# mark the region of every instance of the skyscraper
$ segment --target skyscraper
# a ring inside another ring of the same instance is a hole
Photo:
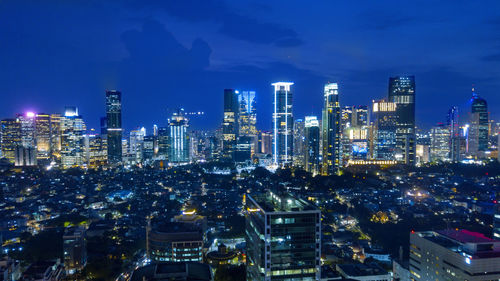
[[[106,116],[107,138],[108,160],[108,164],[119,164],[122,160],[122,131],[121,100],[121,92],[114,90],[107,90],[106,93]]]
[[[234,160],[235,152],[239,134],[239,112],[238,91],[231,89],[224,89],[224,113],[222,131],[223,129],[223,158],[227,159]]]
[[[188,163],[190,160],[190,143],[188,133],[188,120],[183,113],[183,109],[180,109],[176,114],[175,112],[169,121],[169,154],[168,159],[170,163],[180,164],[183,163]]]
[[[1,122],[1,131],[2,135],[1,142],[2,157],[3,157],[9,160],[9,162],[14,163],[15,161],[16,147],[21,145],[21,121],[17,118],[12,118],[8,119],[3,119]]]
[[[141,163],[143,159],[144,138],[146,135],[146,131],[144,127],[142,127],[142,128],[130,131],[129,145],[129,149],[130,161],[137,163]]]
[[[472,90],[471,109],[471,116],[469,132],[469,140],[468,151],[470,155],[479,158],[484,158],[484,152],[488,150],[488,132],[489,116],[488,111],[487,102],[478,95],[473,88]]]
[[[398,117],[396,113],[397,111],[397,104],[393,102],[389,102],[383,100],[379,101],[373,101],[373,107],[372,111],[375,119],[373,154],[373,158],[377,160],[395,160],[397,122]]]
[[[170,143],[169,138],[170,134],[169,127],[160,127],[158,130],[158,151],[157,156],[166,160],[168,159],[168,155],[170,150],[169,145],[170,147]]]
[[[316,116],[305,116],[305,126],[304,130],[305,140],[305,170],[315,175],[319,173],[319,163],[320,157],[319,153],[320,141],[320,133],[319,122]]]
[[[21,126],[21,145],[26,148],[31,148],[36,149],[36,139],[35,135],[36,129],[36,124],[35,120],[36,114],[32,112],[28,112],[25,114],[18,114],[18,119],[20,120]]]
[[[322,157],[322,175],[331,175],[337,173],[341,165],[341,129],[342,125],[341,120],[341,110],[339,100],[338,83],[327,83],[324,88],[324,104],[322,124],[322,146],[323,152]]]
[[[36,131],[35,135],[37,147],[37,159],[49,159],[51,156],[51,125],[50,114],[36,113],[35,124]]]
[[[451,161],[450,156],[450,127],[442,123],[438,123],[437,125],[431,128],[431,132],[430,137],[431,141],[430,150],[430,155],[431,161],[436,162],[447,162]]]
[[[296,119],[294,122],[294,130],[293,137],[294,141],[293,146],[293,165],[297,167],[304,167],[305,161],[305,136],[304,132],[305,128],[305,124],[303,119]]]
[[[85,162],[86,164],[84,135],[86,130],[85,124],[82,118],[78,113],[78,109],[75,107],[66,107],[64,116],[61,120],[61,163],[63,168],[69,168],[77,166],[82,166]]]
[[[459,118],[459,114],[458,107],[452,106],[449,110],[447,117],[447,124],[449,128],[450,136],[449,144],[450,148],[450,155],[449,157],[452,162],[456,162],[460,161],[460,142],[461,136],[460,138]]]
[[[274,87],[274,99],[273,104],[274,108],[273,119],[273,164],[281,166],[291,164],[293,159],[293,122],[292,103],[293,99],[291,90],[292,82],[277,82],[272,84]]]
[[[397,160],[401,163],[411,165],[415,165],[416,149],[415,122],[415,76],[398,76],[389,78],[389,87],[388,102],[394,102],[397,106],[396,111],[397,117],[396,138]]]
[[[267,193],[251,195],[247,194],[244,199],[245,203],[246,231],[247,281],[264,280],[319,280],[321,273],[321,211],[306,201],[294,197],[287,193],[281,193],[268,191]]]
[[[239,108],[239,136],[256,136],[257,132],[256,127],[256,120],[257,116],[256,105],[256,95],[255,91],[243,91],[238,94]]]

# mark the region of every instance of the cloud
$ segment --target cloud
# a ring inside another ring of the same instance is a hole
[[[255,18],[234,12],[231,9],[224,1],[216,0],[189,0],[177,1],[173,0],[155,1],[141,1],[132,3],[143,8],[157,9],[158,8],[162,9],[172,16],[180,20],[198,23],[201,22],[213,22],[220,25],[219,32],[232,38],[258,44],[273,44],[279,47],[295,47],[301,45],[303,42],[295,31],[280,24],[268,22],[262,22]],[[265,10],[265,5],[260,8]]]

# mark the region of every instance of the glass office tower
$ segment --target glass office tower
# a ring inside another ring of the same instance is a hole
[[[122,129],[121,106],[121,92],[115,90],[106,91],[106,114],[108,158],[108,164],[116,164],[122,162]]]
[[[482,99],[472,88],[471,111],[471,119],[470,121],[471,125],[469,131],[469,154],[477,158],[484,158],[484,153],[488,148],[488,137],[489,117],[487,104],[486,100]]]
[[[240,110],[239,111],[239,132],[240,136],[254,136],[257,134],[256,123],[257,112],[256,111],[256,95],[255,91],[241,91],[238,97]]]
[[[341,110],[339,100],[338,83],[327,83],[324,88],[324,104],[322,124],[322,147],[323,151],[322,158],[323,161],[322,166],[322,175],[331,175],[337,173],[341,165],[342,152],[341,147],[341,128],[342,124],[341,115]]]
[[[274,107],[273,120],[273,164],[283,166],[291,164],[293,159],[293,129],[292,94],[291,90],[292,82],[279,82],[271,84],[274,86],[274,99],[273,103]]]
[[[375,121],[374,153],[373,154],[374,159],[379,160],[394,160],[396,156],[397,128],[397,104],[393,102],[389,102],[383,100],[379,101],[374,101],[372,110]]]
[[[190,149],[188,131],[188,119],[184,115],[182,109],[175,113],[169,121],[169,148],[169,154],[168,158],[169,162],[178,164],[183,163],[188,163],[190,160]]]
[[[389,78],[389,87],[388,102],[394,102],[397,106],[396,112],[397,116],[396,141],[397,154],[401,156],[400,159],[396,159],[401,163],[411,165],[415,165],[416,153],[415,116],[415,76],[398,76]]]
[[[320,143],[320,133],[319,122],[316,116],[305,116],[305,127],[304,131],[305,139],[305,167],[306,171],[310,172],[314,175],[319,174],[319,163],[320,157],[319,153]]]
[[[224,112],[222,128],[223,138],[223,147],[222,145],[223,153],[223,158],[230,160],[234,160],[235,156],[236,147],[238,139],[239,133],[239,112],[238,91],[231,89],[224,89]]]
[[[320,238],[321,230],[321,212],[306,201],[295,198],[287,193],[280,193],[269,191],[265,194],[245,195],[246,236],[247,254],[247,281],[262,280],[320,280],[321,266],[320,262],[321,248]]]

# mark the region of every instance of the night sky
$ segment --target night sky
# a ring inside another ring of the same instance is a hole
[[[126,0],[114,1],[92,0],[29,1],[21,0],[0,1],[0,118],[6,118],[28,110],[50,113],[62,112],[65,105],[77,105],[89,127],[98,127],[99,117],[104,116],[104,94],[106,89],[117,89],[123,92],[123,122],[126,129],[144,126],[148,129],[154,124],[164,126],[171,111],[181,106],[188,111],[206,111],[205,117],[192,120],[194,128],[215,129],[221,123],[223,89],[256,90],[258,97],[258,124],[261,129],[271,128],[272,91],[271,82],[280,81],[294,81],[294,114],[296,119],[308,115],[320,115],[322,104],[322,87],[328,81],[340,83],[341,105],[370,104],[371,100],[386,97],[389,76],[411,74],[416,76],[417,124],[426,127],[445,120],[447,109],[453,105],[459,106],[463,117],[467,111],[473,83],[479,95],[487,100],[492,118],[500,119],[500,1],[440,0],[418,1],[340,1],[335,0],[297,1]]]

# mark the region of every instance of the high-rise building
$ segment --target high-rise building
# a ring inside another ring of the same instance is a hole
[[[130,131],[129,146],[129,155],[131,159],[130,160],[135,163],[141,163],[143,159],[144,138],[146,135],[146,131],[144,127],[142,127],[142,128]]]
[[[381,100],[379,101],[373,101],[373,106],[372,111],[375,119],[374,132],[373,158],[379,160],[394,160],[396,155],[396,136],[398,117],[396,113],[397,103]]]
[[[261,131],[259,135],[260,150],[259,151],[261,154],[265,154],[272,155],[273,151],[273,133],[268,131]]]
[[[94,134],[93,133],[84,135],[86,161],[89,168],[99,168],[107,163],[107,154],[106,139],[103,138],[102,135]]]
[[[64,116],[61,120],[61,164],[63,168],[69,168],[77,166],[82,166],[85,162],[86,164],[84,151],[85,147],[84,137],[86,129],[85,123],[82,118],[78,113],[78,109],[75,107],[66,107]]]
[[[15,161],[16,148],[19,146],[22,146],[21,137],[21,123],[19,118],[13,118],[9,119],[3,119],[1,122],[1,131],[2,135],[1,142],[2,157],[3,157],[9,160],[9,162],[14,163]]]
[[[168,158],[169,162],[178,164],[182,163],[186,163],[190,162],[190,144],[188,132],[188,119],[185,117],[182,108],[176,114],[175,112],[169,121],[169,154]]]
[[[293,165],[297,167],[304,167],[305,161],[305,132],[304,134],[305,127],[304,120],[302,119],[296,119],[294,122],[294,130],[293,137],[294,141],[293,146]]]
[[[240,111],[238,99],[238,91],[231,89],[224,89],[224,113],[222,129],[223,131],[223,139],[222,143],[223,155],[222,155],[224,159],[234,160],[234,156],[239,135],[239,111]]]
[[[293,159],[293,118],[292,105],[293,97],[291,89],[293,82],[277,82],[272,84],[274,88],[274,96],[273,107],[274,105],[273,116],[273,164],[277,166],[282,166],[291,164]]]
[[[114,90],[107,90],[106,93],[106,120],[108,159],[108,163],[112,165],[119,164],[122,160],[122,123],[121,108],[122,110],[121,101],[121,92]]]
[[[320,149],[320,133],[319,122],[316,116],[305,116],[305,126],[304,130],[305,142],[305,170],[312,173],[314,175],[319,173]]]
[[[36,124],[35,120],[36,114],[32,112],[28,112],[25,114],[18,114],[18,119],[20,120],[21,126],[21,144],[23,147],[30,148],[36,148],[36,139],[35,135],[36,129]]]
[[[397,153],[396,155],[398,162],[413,166],[415,163],[416,140],[415,131],[415,76],[398,76],[389,78],[389,88],[388,101],[396,104],[397,123],[396,132],[396,145]]]
[[[459,280],[467,280],[471,281],[478,280],[496,280],[500,279],[500,273],[497,268],[500,268],[500,241],[490,239],[482,234],[465,230],[451,229],[442,231],[412,232],[410,235],[410,263],[409,268],[411,276],[411,280],[434,280],[438,281]]]
[[[368,110],[368,106],[364,105],[359,105],[354,108],[352,122],[352,126],[357,127],[359,127],[368,126],[370,121],[369,118]]]
[[[35,128],[36,132],[35,133],[37,153],[37,159],[41,160],[44,159],[50,159],[52,154],[51,143],[51,121],[50,114],[37,113],[35,119]]]
[[[67,274],[73,274],[78,271],[83,269],[85,267],[87,260],[87,254],[85,234],[85,230],[82,228],[76,228],[67,228],[64,233],[63,238],[63,250],[64,264]]]
[[[50,117],[51,126],[50,124],[51,136],[51,158],[57,162],[60,162],[61,154],[61,120],[63,117],[59,114],[51,114]]]
[[[256,136],[257,132],[256,125],[257,116],[256,105],[256,95],[255,91],[241,91],[238,96],[239,106],[239,136]]]
[[[468,137],[468,151],[470,155],[480,159],[485,157],[484,153],[488,150],[488,133],[489,115],[488,111],[487,102],[478,95],[473,88],[472,90],[471,109],[471,116],[469,132]]]
[[[431,128],[430,138],[431,142],[430,147],[430,160],[434,162],[447,162],[451,161],[450,156],[450,127],[442,123],[438,123],[437,125]]]
[[[449,157],[452,162],[457,162],[461,160],[460,153],[460,139],[461,139],[459,127],[459,112],[458,107],[453,106],[448,110],[447,120],[447,124],[449,128],[450,134],[449,147],[450,145],[450,155]]]
[[[170,150],[169,145],[170,147],[169,135],[170,137],[170,132],[169,127],[160,127],[158,130],[158,150],[157,155],[159,158],[168,159],[168,155]]]
[[[149,136],[145,136],[143,140],[143,159],[145,160],[149,160],[153,159],[155,155],[156,137],[153,135],[147,135]]]
[[[289,193],[281,194],[269,191],[267,193],[252,195],[246,194],[245,199],[246,234],[247,272],[247,280],[251,281],[258,280],[319,280],[321,275],[321,212],[305,200],[294,198]]]
[[[342,144],[341,139],[342,138],[341,131],[342,124],[341,119],[341,110],[339,100],[338,83],[327,83],[324,88],[324,102],[322,125],[322,147],[323,151],[322,156],[322,175],[331,175],[336,174],[341,167],[342,150],[341,148]]]

